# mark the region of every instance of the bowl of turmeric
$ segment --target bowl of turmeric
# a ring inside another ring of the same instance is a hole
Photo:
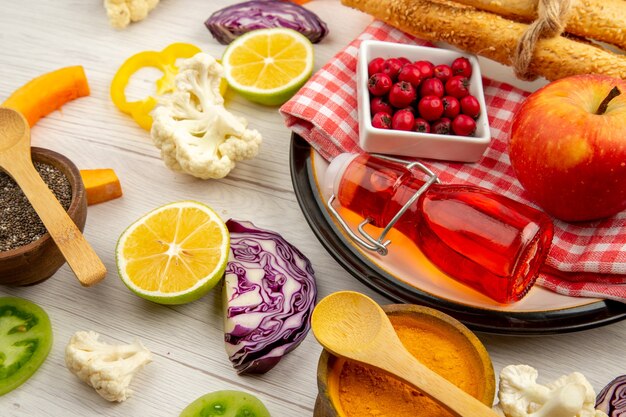
[[[493,404],[496,383],[492,364],[488,353],[478,338],[466,327],[455,319],[435,309],[409,304],[394,304],[383,307],[400,339],[409,352],[427,366],[488,406]],[[319,391],[314,411],[314,417],[448,417],[453,415],[421,392],[382,372],[351,361],[339,358],[324,350],[318,362],[317,379]]]

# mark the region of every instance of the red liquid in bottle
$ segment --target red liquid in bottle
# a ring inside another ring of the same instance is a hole
[[[436,266],[451,277],[502,303],[510,303],[520,300],[535,282],[540,267],[545,260],[553,235],[553,226],[549,217],[542,212],[501,195],[477,186],[457,184],[433,184],[420,197],[397,221],[394,227],[411,239]],[[335,195],[341,205],[370,220],[374,226],[384,228],[395,215],[425,182],[417,171],[407,169],[404,165],[368,155],[359,155],[348,164],[335,190]]]

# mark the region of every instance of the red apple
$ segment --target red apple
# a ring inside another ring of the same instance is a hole
[[[626,208],[626,82],[620,79],[598,75],[578,75],[561,79],[545,86],[529,96],[514,116],[509,145],[510,160],[517,177],[533,201],[556,218],[567,221],[581,221],[598,219],[616,214]]]

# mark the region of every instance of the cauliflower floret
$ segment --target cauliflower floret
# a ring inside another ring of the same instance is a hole
[[[143,366],[151,361],[151,352],[138,341],[127,345],[112,345],[98,341],[100,334],[92,331],[79,331],[72,336],[65,350],[65,359],[67,368],[84,382],[91,386],[106,400],[122,402],[133,392],[128,388],[134,376]]]
[[[132,22],[143,20],[151,10],[155,8],[159,2],[159,0],[104,0],[104,4],[110,24],[116,28],[124,28]]]
[[[235,166],[235,162],[255,157],[258,153],[262,139],[259,131],[247,129],[247,122],[244,118],[235,116],[225,109],[219,87],[224,69],[213,57],[205,53],[198,53],[193,57],[183,61],[175,78],[175,91],[171,94],[159,98],[159,104],[152,114],[153,120],[151,135],[156,146],[160,149],[163,160],[169,168],[204,179],[225,177]]]
[[[546,384],[547,387],[554,392],[563,388],[564,387],[576,384],[581,387],[580,394],[583,404],[576,417],[596,417],[605,415],[602,411],[595,410],[596,395],[594,389],[584,375],[578,372],[574,372],[570,374],[562,376],[553,382]]]
[[[583,375],[576,372],[562,377],[551,383],[544,386],[537,383],[538,371],[532,367],[525,365],[510,365],[501,370],[498,397],[500,402],[493,408],[499,413],[507,417],[608,417],[604,413],[595,409],[595,393],[593,388]]]

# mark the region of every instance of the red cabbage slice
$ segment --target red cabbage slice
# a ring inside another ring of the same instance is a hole
[[[310,318],[315,304],[317,292],[313,269],[309,260],[295,247],[274,232],[258,228],[252,223],[230,219],[226,223],[230,233],[230,255],[225,274],[223,294],[225,313],[224,329],[226,350],[233,365],[239,374],[250,373],[265,373],[275,366],[285,354],[296,348],[306,336],[310,328]]]
[[[239,36],[252,30],[269,28],[282,27],[295,30],[303,34],[313,43],[319,43],[328,33],[328,27],[315,13],[297,4],[280,0],[253,0],[232,5],[215,12],[205,21],[205,25],[216,40],[222,44],[228,44]]]
[[[598,395],[596,401],[596,409],[602,411],[610,417],[626,417],[626,375],[621,375],[616,378],[605,387],[602,390]]]

